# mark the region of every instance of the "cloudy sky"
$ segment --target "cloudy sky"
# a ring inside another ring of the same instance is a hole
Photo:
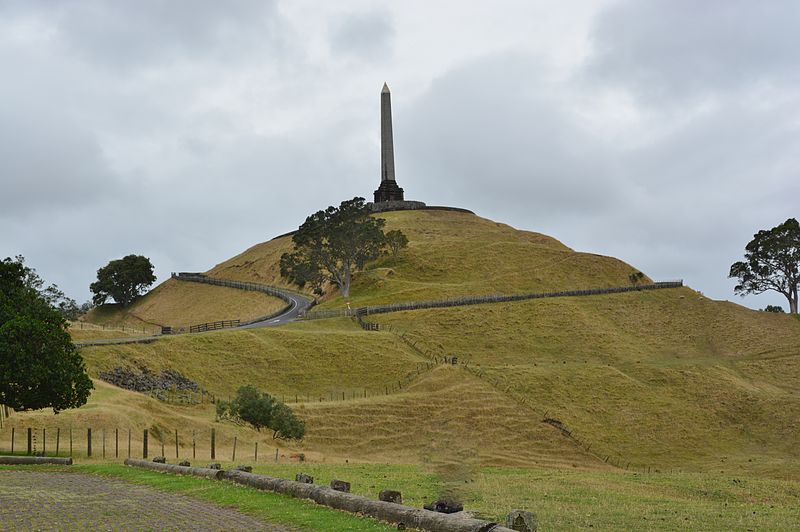
[[[23,254],[31,267],[82,302],[99,266],[131,252],[151,257],[162,280],[172,271],[202,271],[256,243],[296,228],[311,212],[357,195],[369,198],[379,182],[379,92],[385,80],[392,88],[397,177],[408,199],[469,208],[484,217],[552,235],[575,249],[611,255],[629,262],[656,279],[681,279],[714,299],[731,299],[759,309],[769,302],[788,306],[781,296],[737,298],[726,272],[755,232],[800,215],[800,2],[723,0],[533,1],[340,0],[248,1],[0,1],[0,257]]]

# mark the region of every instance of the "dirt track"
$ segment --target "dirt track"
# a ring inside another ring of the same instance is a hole
[[[177,494],[162,492],[148,487],[80,473],[27,471],[0,471],[0,530],[257,530],[280,531],[286,530],[231,509],[225,508]]]

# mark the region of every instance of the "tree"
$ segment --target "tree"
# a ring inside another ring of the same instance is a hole
[[[110,298],[123,306],[128,306],[140,296],[142,292],[154,283],[156,278],[153,273],[154,267],[147,257],[131,254],[121,259],[113,260],[97,271],[97,281],[90,285],[90,289],[93,294],[93,304],[102,305]]]
[[[773,313],[784,313],[784,311],[782,307],[778,305],[767,305],[763,310],[763,311]]]
[[[218,418],[226,418],[247,423],[258,431],[265,427],[273,431],[273,439],[303,439],[305,432],[305,424],[297,418],[289,407],[267,393],[260,392],[257,388],[251,385],[239,387],[236,397],[231,402],[217,401],[216,409]]]
[[[785,222],[769,230],[760,230],[745,248],[745,260],[734,263],[730,268],[729,277],[739,279],[734,292],[743,296],[748,293],[760,294],[770,290],[783,294],[788,300],[790,313],[798,314],[798,284],[800,284],[800,225],[796,219],[790,218]]]
[[[344,297],[348,297],[352,275],[363,268],[366,263],[378,257],[385,242],[385,236],[382,229],[386,220],[370,217],[370,209],[364,204],[364,198],[356,197],[351,200],[343,201],[338,208],[331,206],[308,217],[293,236],[294,252],[283,254],[280,261],[281,275],[301,287],[308,283],[317,288],[324,281],[333,282],[339,289]]]
[[[396,258],[400,251],[408,246],[408,239],[405,234],[398,230],[392,230],[385,233],[386,244],[392,256]]]
[[[14,260],[7,258],[0,262],[0,404],[5,404],[17,410],[30,410],[51,407],[57,413],[64,409],[78,407],[86,403],[93,385],[86,372],[84,362],[66,331],[67,325],[64,319],[45,297],[37,291],[43,284],[33,270],[24,266],[22,258],[18,257]]]

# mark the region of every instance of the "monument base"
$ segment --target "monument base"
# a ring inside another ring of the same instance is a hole
[[[374,193],[374,199],[375,203],[390,201],[404,201],[404,190],[398,186],[395,180],[382,180],[380,186]]]
[[[427,205],[423,202],[415,201],[382,201],[384,202],[366,203],[367,207],[370,208],[372,212],[379,212],[403,210],[416,210],[425,209]]]

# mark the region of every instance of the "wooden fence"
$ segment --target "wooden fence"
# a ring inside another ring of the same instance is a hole
[[[276,447],[269,436],[230,434],[236,430],[231,426],[201,430],[186,430],[158,428],[80,427],[39,427],[13,425],[0,430],[0,454],[35,456],[53,456],[98,459],[150,458],[161,456],[169,459],[234,461],[243,460],[257,462],[272,461],[302,461],[305,457],[300,453],[288,454]]]
[[[239,318],[234,320],[224,320],[194,325],[190,326],[189,331],[191,333],[205,332],[210,331],[236,327],[240,326],[240,322]]]

